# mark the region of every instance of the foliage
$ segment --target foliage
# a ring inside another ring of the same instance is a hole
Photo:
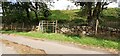
[[[120,8],[109,8],[105,10],[103,10],[102,15],[103,17],[108,16],[112,16],[118,18],[119,14],[119,12],[118,12],[120,9]],[[113,17],[113,19],[114,19],[114,18]]]
[[[99,20],[101,20],[100,15],[103,10],[106,9],[107,7],[105,7],[107,5],[112,2],[111,1],[108,2],[80,2],[80,1],[77,1],[75,3],[76,6],[81,6],[81,9],[82,11],[81,10],[79,14],[81,14],[82,16],[86,16],[87,19],[88,25],[92,26],[96,28],[96,33],[97,33],[97,27],[98,27],[99,23],[98,24]],[[83,14],[81,14],[82,12]],[[99,1],[102,1],[102,0]],[[94,0],[93,0],[94,1]],[[104,0],[103,0],[104,1]]]
[[[10,2],[4,2],[2,3],[3,17],[3,23],[11,24],[12,23],[19,23],[23,22],[28,23],[35,21],[35,23],[38,23],[40,18],[43,17],[44,17],[44,19],[48,17],[50,14],[51,16],[50,10],[49,12],[49,8],[47,8],[47,5],[43,2],[38,2],[34,4],[37,6],[33,6],[35,5],[31,2],[18,2],[14,3]]]
[[[51,11],[52,13],[52,15],[48,17],[51,19],[55,19],[60,20],[60,19],[65,20],[69,19],[71,17],[67,15],[69,14],[66,14],[63,12],[59,10],[55,10]]]
[[[120,8],[109,8],[105,10],[103,10],[103,12],[101,14],[101,18],[100,22],[101,20],[100,25],[108,27],[109,26],[110,27],[119,28],[120,27],[120,23],[118,22],[120,22],[120,18],[119,14],[120,12]],[[107,22],[111,22],[111,24],[107,24]]]
[[[85,21],[86,21],[86,17],[82,15],[84,13],[79,13],[83,11],[79,10],[51,10],[52,15],[48,17],[49,19],[54,20],[52,19],[59,20],[63,20],[72,21],[76,20],[81,19]],[[120,9],[118,8],[109,8],[105,10],[102,11],[104,12],[101,12],[100,19],[100,21],[110,21],[108,20],[115,21],[119,21],[118,14],[119,16],[119,12],[118,12]],[[71,17],[71,18],[70,19],[70,17]]]
[[[120,12],[120,8],[109,8],[105,10],[104,9],[101,15],[102,20],[111,21],[120,21],[119,14],[120,14],[119,10]]]
[[[79,10],[51,10],[51,13],[52,15],[48,17],[49,19],[54,20],[63,20],[70,21],[78,19],[87,20],[85,18],[78,15],[77,12],[79,12]]]
[[[8,21],[6,23],[14,22],[12,23],[19,22],[24,22],[24,19],[22,18],[26,18],[25,15],[26,17],[25,10],[23,10],[23,8],[17,4],[13,4],[9,2],[5,2],[7,3],[3,3],[3,12],[4,10],[3,15],[3,22]]]

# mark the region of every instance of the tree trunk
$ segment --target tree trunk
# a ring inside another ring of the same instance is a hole
[[[39,21],[37,12],[35,12],[36,20],[38,26],[39,22]]]
[[[88,12],[88,16],[87,21],[88,19],[88,25],[91,25],[92,17],[92,2],[88,2],[87,4],[88,8],[87,6]]]
[[[28,19],[30,19],[29,11],[28,8],[26,8],[27,16]]]
[[[5,10],[4,5],[5,7],[4,2],[2,2],[2,9],[3,13],[2,13],[4,17],[5,15]]]
[[[96,19],[95,30],[95,35],[97,35],[98,31],[99,19],[101,7],[101,2],[98,2],[96,6],[95,12],[96,11],[95,13],[94,11],[93,17],[94,15]]]
[[[37,14],[38,10],[38,2],[35,2],[35,11],[36,9],[35,14],[37,22],[37,26],[39,24],[38,13]]]

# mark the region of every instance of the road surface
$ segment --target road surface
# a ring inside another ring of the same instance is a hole
[[[23,37],[24,36],[13,36],[2,34],[0,34],[0,35],[2,38],[3,39],[7,40],[21,44],[29,46],[33,48],[40,49],[46,50],[44,51],[48,54],[110,54],[110,53],[98,50],[99,51],[93,50],[89,50],[81,48],[79,48],[71,46],[64,45],[57,43],[45,41],[37,40],[35,40]]]

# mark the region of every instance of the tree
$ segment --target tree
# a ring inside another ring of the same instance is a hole
[[[120,18],[120,8],[117,9],[118,18]]]
[[[44,2],[34,2],[33,4],[31,1],[29,6],[32,11],[34,11],[36,16],[37,22],[39,22],[38,17],[38,15],[43,14],[44,17],[48,17],[50,14],[49,8],[47,6]],[[35,5],[36,6],[33,5],[34,3]],[[39,13],[38,14],[38,12],[39,12]]]
[[[33,11],[35,12],[36,19],[36,23],[37,25],[39,21],[39,17],[42,16],[46,17],[47,18],[50,14],[49,8],[47,6],[45,2],[24,2],[20,1],[22,2],[11,3],[13,2],[4,2],[2,3],[2,7],[3,13],[4,21],[11,21],[12,20],[13,21],[17,21],[15,20],[23,22],[25,21],[27,22],[25,23],[30,22],[30,12]],[[11,20],[7,20],[9,19],[7,18],[11,18]],[[25,18],[27,19],[24,19]]]
[[[95,32],[96,30],[95,34],[97,34],[97,30],[99,23],[99,21],[100,17],[99,19],[101,12],[105,9],[107,8],[105,6],[109,4],[110,3],[112,2],[107,2],[109,3],[105,2],[75,2],[75,6],[76,4],[78,6],[79,4],[82,8],[82,11],[86,11],[84,12],[87,17],[87,21],[89,26],[93,26],[94,27],[95,25]],[[101,1],[102,1],[103,0],[101,0]]]

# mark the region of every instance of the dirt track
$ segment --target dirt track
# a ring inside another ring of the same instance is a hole
[[[45,54],[45,51],[40,49],[35,49],[25,45],[19,44],[18,43],[12,42],[11,41],[7,41],[7,40],[0,40],[0,42],[1,42],[6,45],[5,46],[13,48],[14,50],[11,50],[10,52],[14,52],[13,54]],[[5,49],[8,50],[6,48],[2,47],[2,49]],[[5,51],[4,53],[6,53]],[[7,51],[9,53],[8,51]],[[15,51],[17,51],[15,52]],[[4,51],[4,50],[3,51]],[[11,54],[11,53],[10,54]]]
[[[16,50],[12,47],[8,46],[7,46],[0,41],[0,54],[17,54]]]

